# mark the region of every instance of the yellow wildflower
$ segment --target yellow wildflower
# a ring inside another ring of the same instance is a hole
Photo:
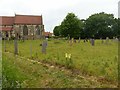
[[[67,59],[68,56],[66,52],[65,56]]]
[[[71,58],[71,54],[69,54],[68,56],[69,60]]]

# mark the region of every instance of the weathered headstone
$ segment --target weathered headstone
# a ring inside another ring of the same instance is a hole
[[[72,45],[72,39],[69,41],[70,45],[71,47]]]
[[[95,44],[95,40],[93,38],[91,41],[91,45],[94,46]]]
[[[115,41],[118,42],[118,38],[116,38]]]
[[[24,42],[24,38],[25,39],[23,35],[22,37],[22,41]]]
[[[74,43],[76,43],[76,39],[74,39]]]
[[[70,46],[72,46],[74,42],[74,38],[73,37],[70,41],[69,39]]]
[[[115,37],[114,36],[112,41],[115,41]]]
[[[47,45],[47,40],[45,40],[44,42],[43,40],[42,47],[42,53],[46,54],[46,50],[48,43]]]
[[[80,43],[80,39],[82,38],[79,37],[78,43]]]
[[[109,37],[106,37],[106,44],[110,43],[109,42]]]
[[[85,41],[88,42],[88,39],[86,37]]]
[[[85,43],[86,42],[84,38],[83,42]]]
[[[72,43],[74,43],[74,38],[72,38]]]
[[[70,39],[70,37],[68,37],[68,39],[67,43],[69,43]]]
[[[103,45],[104,41],[102,38],[102,43]]]
[[[15,55],[18,54],[18,47],[17,38],[15,38],[14,43],[14,53]]]
[[[92,40],[91,37],[89,41],[91,44]]]
[[[103,38],[100,38],[102,45],[104,42]]]

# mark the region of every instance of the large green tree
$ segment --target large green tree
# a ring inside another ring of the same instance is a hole
[[[80,31],[82,28],[82,21],[77,18],[77,15],[76,17],[74,13],[68,13],[68,14],[62,22],[60,27],[61,31],[60,29],[60,34],[65,37],[70,36],[70,38],[76,38],[80,36]]]
[[[115,22],[114,17],[112,14],[107,14],[103,12],[102,13],[94,14],[89,17],[86,21],[85,23],[85,27],[84,32],[86,33],[86,37],[90,38],[91,37],[95,36],[95,38],[99,38],[103,37],[101,38],[109,37],[113,36],[113,28],[112,28]]]
[[[115,22],[113,26],[113,29],[114,33],[113,31],[114,37],[117,36],[115,37],[120,37],[120,18],[116,19],[118,18],[115,18]]]
[[[54,30],[53,31],[54,35],[56,36],[60,36],[60,26],[55,26]]]

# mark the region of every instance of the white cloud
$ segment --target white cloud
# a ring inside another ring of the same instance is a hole
[[[68,12],[72,12],[76,14],[79,18],[85,19],[89,17],[92,14],[102,12],[110,13],[115,15],[116,18],[118,15],[118,1],[120,0],[0,0],[0,16],[3,15],[14,15],[14,13],[23,14],[40,15],[41,15],[42,13],[45,26],[45,30],[48,31],[52,31],[54,27],[55,26],[60,24],[63,19],[64,19]]]

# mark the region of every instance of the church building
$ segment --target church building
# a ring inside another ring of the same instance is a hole
[[[2,34],[3,38],[11,38],[17,36],[19,39],[24,37],[24,39],[29,39],[33,38],[34,39],[38,39],[44,37],[44,27],[43,23],[42,14],[41,16],[27,15],[17,15],[17,13],[14,17],[8,16],[0,16],[0,31]]]

